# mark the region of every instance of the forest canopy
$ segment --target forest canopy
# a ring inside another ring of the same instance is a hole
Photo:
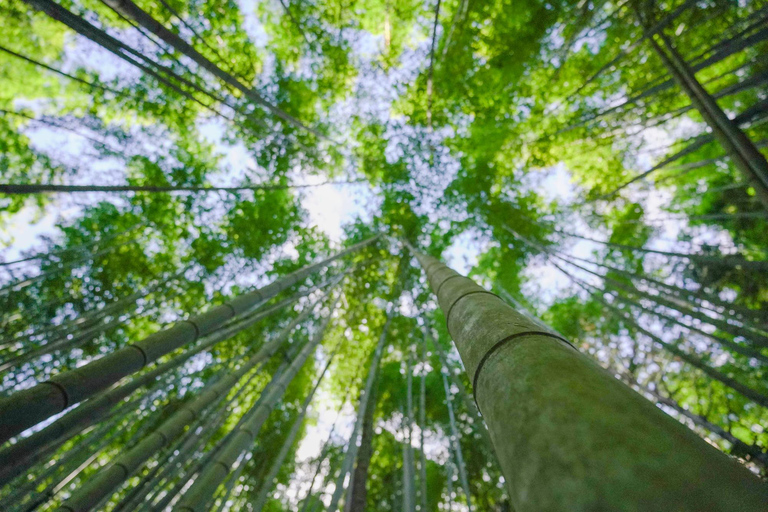
[[[720,0],[377,1],[7,0],[0,5],[0,454],[0,510],[171,510],[358,511],[723,510],[760,510],[768,496],[768,337],[768,2]]]

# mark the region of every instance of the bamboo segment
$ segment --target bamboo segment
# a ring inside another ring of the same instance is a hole
[[[281,400],[288,386],[323,339],[335,307],[335,302],[329,312],[328,316],[316,333],[311,341],[302,348],[283,374],[266,391],[254,408],[248,412],[230,439],[222,447],[214,460],[203,469],[178,505],[174,509],[179,511],[196,512],[203,511],[218,487],[227,477],[233,465],[242,454],[251,448],[261,428],[271,412]]]
[[[460,436],[456,424],[455,415],[453,407],[453,400],[447,377],[447,368],[444,367],[441,373],[446,399],[446,405],[449,415],[449,423],[451,432],[450,439],[450,444],[455,457],[459,475],[460,482],[465,495],[469,512],[473,510],[471,502],[471,494],[468,481],[467,473],[460,442]]]
[[[197,347],[178,355],[148,372],[121,386],[113,388],[90,400],[36,433],[0,450],[0,460],[9,461],[0,468],[0,485],[3,485],[30,467],[39,459],[40,455],[48,453],[89,425],[95,423],[114,406],[137,390],[153,383],[168,371],[181,365],[196,355],[209,349],[220,342],[251,326],[323,285],[301,292],[272,306],[226,326],[203,339]]]
[[[257,497],[252,505],[254,511],[260,512],[267,501],[269,492],[272,488],[272,485],[295,440],[298,435],[311,402],[336,353],[334,352],[317,380],[315,385],[303,402],[301,409],[290,430],[278,454],[272,464],[263,481],[262,487]]]
[[[414,252],[445,315],[448,328],[473,385],[473,394],[488,426],[515,511],[582,511],[603,510],[626,511],[763,511],[768,498],[768,488],[747,470],[715,449],[573,348],[566,340],[515,311],[502,300],[430,256]]]
[[[326,259],[296,271],[264,287],[239,296],[202,314],[191,317],[140,341],[117,350],[97,360],[73,370],[60,373],[49,380],[28,389],[17,392],[7,398],[0,400],[0,442],[5,441],[34,425],[97,393],[125,377],[140,370],[163,355],[195,341],[201,337],[214,331],[233,318],[247,313],[281,292],[302,281],[312,273],[340,258],[356,251],[376,240],[378,235],[341,251]]]
[[[378,371],[379,365],[387,338],[392,316],[392,312],[389,312],[384,326],[373,355],[370,366],[365,385],[360,397],[356,420],[342,464],[341,469],[331,501],[329,505],[326,509],[326,512],[337,512],[339,502],[344,492],[344,483],[348,474],[351,470],[357,455],[358,446],[357,441],[363,427],[364,419]]]
[[[307,308],[288,325],[276,338],[265,345],[236,371],[229,373],[213,385],[207,387],[199,396],[171,415],[161,426],[131,449],[121,455],[107,468],[100,471],[76,491],[61,507],[61,511],[76,512],[91,510],[105,497],[109,496],[118,486],[128,478],[150,458],[183,433],[188,425],[198,418],[209,406],[225,398],[227,394],[237,382],[260,363],[268,359],[277,352],[287,340],[290,332],[309,316],[314,306]]]

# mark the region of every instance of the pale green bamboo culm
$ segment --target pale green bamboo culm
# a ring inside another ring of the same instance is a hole
[[[331,501],[324,512],[337,512],[339,503],[344,492],[344,483],[357,457],[358,446],[357,442],[363,427],[364,420],[369,401],[378,372],[379,365],[388,336],[388,332],[392,317],[392,310],[390,309],[387,315],[387,319],[383,328],[373,355],[364,388],[361,392],[355,425],[351,434],[344,457]]]
[[[241,295],[204,313],[179,322],[140,341],[117,350],[97,360],[73,370],[60,373],[49,380],[31,388],[20,391],[0,401],[0,443],[5,441],[34,425],[99,392],[126,376],[138,371],[167,353],[193,342],[200,337],[212,332],[234,317],[247,313],[281,292],[306,279],[309,275],[341,257],[350,254],[375,241],[379,236],[374,237],[352,246],[326,259],[298,270],[264,287]]]
[[[275,480],[283,463],[287,457],[299,433],[310,404],[336,353],[335,351],[329,358],[327,363],[315,385],[305,399],[301,407],[300,411],[283,443],[279,452],[268,471],[258,495],[252,505],[253,511],[260,512],[266,503]]]
[[[566,340],[524,316],[497,297],[434,258],[414,251],[446,318],[448,330],[455,343],[473,386],[474,397],[486,422],[507,485],[513,507],[517,512],[562,511],[574,512],[604,510],[619,511],[746,512],[767,510],[768,487],[739,463],[727,457],[577,351]]]
[[[251,449],[260,430],[272,411],[282,399],[287,388],[316,348],[322,341],[340,296],[339,295],[330,308],[326,318],[313,335],[313,339],[302,348],[291,362],[286,371],[273,381],[258,402],[245,415],[232,435],[218,451],[213,460],[203,468],[174,510],[190,512],[201,512],[207,509],[206,505],[211,499],[219,486],[228,476],[232,467],[240,456]]]
[[[197,346],[172,358],[149,371],[136,377],[125,384],[116,386],[94,397],[39,431],[0,450],[0,458],[4,463],[0,468],[0,485],[4,485],[23,473],[27,469],[47,456],[68,439],[77,434],[89,425],[96,423],[116,404],[139,389],[153,383],[167,372],[183,364],[194,356],[229,338],[315,290],[335,283],[338,277],[319,285],[299,292],[288,298],[268,307],[238,318],[200,340]]]
[[[70,512],[84,512],[92,509],[128,478],[150,458],[184,432],[185,428],[211,405],[225,398],[230,389],[234,387],[238,381],[259,364],[274,355],[287,340],[290,332],[308,317],[313,309],[314,305],[307,308],[299,315],[273,340],[263,346],[236,371],[228,374],[219,381],[203,390],[199,395],[170,416],[162,425],[132,448],[123,453],[108,467],[101,470],[75,491],[69,499],[65,501],[60,510]]]

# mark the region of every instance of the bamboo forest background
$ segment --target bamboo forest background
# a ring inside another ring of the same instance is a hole
[[[128,346],[186,324],[189,331],[133,369],[102,381],[36,418],[28,417],[3,435],[1,510],[269,510],[463,510],[513,510],[469,381],[422,270],[408,245],[443,260],[522,312],[541,320],[665,412],[763,478],[768,470],[768,256],[768,166],[762,153],[768,140],[768,4],[762,1],[496,0],[379,1],[7,0],[0,7],[0,305],[0,391],[7,401],[61,374],[127,355]],[[222,452],[231,457],[229,471],[200,483]]]

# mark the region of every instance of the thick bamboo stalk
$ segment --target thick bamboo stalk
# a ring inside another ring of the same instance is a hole
[[[636,386],[641,391],[653,397],[658,403],[674,410],[680,415],[690,420],[695,425],[713,433],[731,444],[731,454],[740,456],[755,461],[760,464],[765,468],[768,468],[768,454],[755,445],[750,445],[742,441],[726,430],[718,425],[714,424],[705,418],[686,409],[669,397],[664,397],[656,391],[652,390],[633,381],[628,381],[628,384]],[[630,378],[626,375],[621,375],[626,381]]]
[[[290,333],[311,314],[314,305],[307,308],[299,315],[273,340],[266,344],[236,371],[229,373],[219,381],[203,390],[199,396],[175,412],[156,430],[118,458],[108,467],[100,471],[77,490],[61,507],[61,511],[76,512],[91,510],[104,498],[108,496],[150,458],[183,433],[187,426],[198,418],[210,406],[224,399],[231,389],[249,372],[276,353],[287,340]]]
[[[707,419],[692,413],[680,406],[677,402],[670,398],[662,396],[656,392],[640,384],[632,377],[626,373],[622,373],[621,376],[629,385],[639,389],[644,393],[648,394],[654,397],[657,402],[675,410],[680,414],[692,420],[694,424],[706,429],[731,443],[735,447],[735,451],[747,455],[768,467],[768,454],[748,445],[720,427],[711,423]],[[499,287],[502,296],[518,310],[529,318],[555,333],[562,335],[548,325],[531,314],[524,306],[514,299],[508,291],[501,287]],[[639,305],[633,304],[638,307]]]
[[[527,319],[497,297],[428,255],[415,253],[437,298],[473,386],[474,397],[486,421],[516,512],[612,510],[619,511],[753,511],[763,510],[768,496],[768,488],[747,470],[712,447],[574,349],[567,341]]]
[[[191,317],[140,341],[122,348],[97,360],[73,370],[60,373],[44,383],[16,393],[0,401],[0,442],[7,440],[51,416],[58,413],[108,387],[124,377],[140,370],[163,355],[195,341],[201,337],[214,331],[233,318],[247,313],[281,292],[302,281],[311,274],[336,260],[354,252],[376,240],[377,236],[341,251],[330,257],[296,271],[262,288],[241,295],[202,314]]]
[[[89,457],[94,453],[98,453],[101,449],[113,441],[113,437],[120,431],[113,428],[125,419],[123,415],[117,414],[108,421],[85,436],[81,442],[75,447],[59,457],[48,467],[40,470],[32,481],[14,483],[14,490],[3,498],[0,502],[0,510],[5,510],[22,503],[26,497],[33,496],[33,502],[43,503],[52,496],[42,493],[38,493],[34,490],[62,469],[78,467]],[[137,404],[142,400],[136,400]]]
[[[89,329],[98,328],[97,322],[116,313],[126,310],[131,306],[136,307],[138,299],[147,297],[161,286],[166,286],[184,273],[188,267],[182,271],[166,279],[160,280],[145,288],[115,301],[108,303],[99,309],[90,310],[75,318],[57,324],[42,328],[24,336],[28,339],[42,335],[46,335],[51,338],[47,343],[37,350],[42,350],[65,341],[69,335],[81,335]],[[29,352],[23,354],[18,357],[27,357]],[[16,338],[8,341],[22,341]],[[4,370],[0,366],[0,371]]]
[[[113,388],[90,400],[36,433],[0,450],[0,459],[11,461],[0,468],[0,486],[31,466],[40,454],[54,449],[87,426],[96,422],[111,408],[138,389],[151,384],[167,372],[181,365],[192,357],[231,337],[300,298],[326,285],[322,284],[308,289],[265,309],[226,326],[206,337],[194,348],[176,356],[146,373],[121,386]]]
[[[283,374],[279,378],[271,389],[267,390],[259,402],[248,412],[230,440],[223,446],[212,462],[203,469],[174,510],[189,512],[199,512],[203,511],[218,487],[226,478],[236,460],[247,450],[251,448],[261,428],[273,409],[279,404],[288,386],[323,339],[327,326],[330,322],[336,303],[330,308],[327,318],[314,335],[312,340],[302,348]]]

